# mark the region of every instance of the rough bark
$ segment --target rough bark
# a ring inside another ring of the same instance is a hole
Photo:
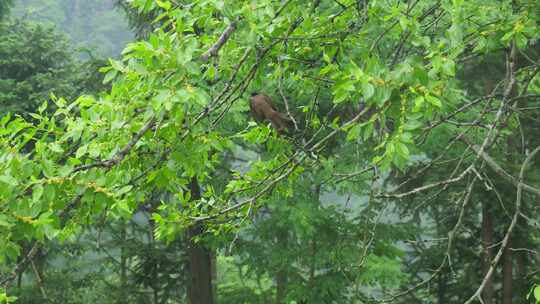
[[[187,289],[188,303],[191,304],[213,304],[212,271],[212,256],[211,251],[202,244],[194,241],[195,237],[202,235],[204,231],[202,224],[200,223],[190,227],[186,233],[187,234],[188,250],[188,260],[190,275]],[[200,188],[197,180],[195,176],[191,181],[190,186],[191,196],[192,200],[196,200],[201,199]]]

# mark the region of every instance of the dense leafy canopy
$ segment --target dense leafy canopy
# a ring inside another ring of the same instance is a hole
[[[104,88],[99,82],[101,76],[95,74],[97,62],[88,61],[84,63],[80,63],[73,60],[71,50],[65,37],[55,32],[53,28],[20,20],[11,20],[0,23],[0,103],[2,107],[0,113],[15,112],[13,113],[33,112],[46,100],[55,95],[70,99],[76,97],[82,93],[85,87],[91,86],[94,92]],[[93,78],[88,76],[94,72]]]
[[[44,243],[73,241],[77,235],[94,235],[91,229],[110,222],[113,229],[135,234],[124,226],[142,213],[148,216],[143,225],[153,228],[153,237],[166,243],[146,248],[148,258],[176,247],[180,252],[194,235],[184,233],[197,226],[196,242],[218,253],[217,297],[224,303],[267,303],[271,297],[286,303],[436,302],[442,303],[474,301],[481,296],[496,265],[512,239],[521,249],[538,246],[538,201],[540,176],[538,164],[538,115],[540,90],[538,37],[540,5],[539,1],[346,1],[219,1],[215,0],[173,1],[132,0],[131,4],[140,14],[156,17],[155,27],[145,40],[134,41],[124,49],[122,58],[101,69],[111,89],[96,96],[84,95],[71,100],[69,91],[36,109],[29,119],[6,114],[0,121],[0,264],[8,286]],[[250,123],[248,97],[253,90],[271,95],[281,111],[294,120],[289,134],[280,137],[269,125]],[[520,270],[515,301],[526,299],[529,281],[539,276],[537,271],[528,276]],[[496,241],[486,268],[480,264],[488,230]],[[489,230],[479,221],[487,203],[492,214],[501,215]],[[151,286],[152,279],[142,277],[136,284]],[[140,268],[155,266],[139,256]],[[174,295],[157,287],[163,300]],[[12,97],[35,102],[28,95]]]
[[[13,4],[13,1],[11,0],[3,0],[1,1],[0,2],[0,20],[4,18],[5,18],[5,16],[9,14],[10,9]]]

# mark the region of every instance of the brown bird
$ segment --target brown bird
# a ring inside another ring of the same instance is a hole
[[[250,106],[251,112],[255,119],[260,122],[266,119],[270,121],[273,127],[280,133],[281,133],[288,128],[291,121],[287,116],[277,111],[272,102],[270,97],[266,95],[259,93],[253,92],[255,93],[251,93],[250,102]]]

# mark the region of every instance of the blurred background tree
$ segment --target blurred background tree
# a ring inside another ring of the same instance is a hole
[[[483,111],[479,105],[458,113],[436,129],[429,126],[440,118],[435,107],[447,114],[469,101],[486,95],[487,82],[504,79],[505,51],[500,37],[514,24],[498,16],[499,7],[489,6],[495,17],[476,14],[481,0],[469,7],[435,1],[417,2],[394,1],[394,10],[386,10],[382,3],[362,6],[362,1],[314,1],[321,6],[290,39],[279,38],[291,20],[305,13],[305,6],[292,1],[283,17],[273,18],[278,1],[238,8],[235,1],[226,4],[238,11],[222,11],[225,1],[173,1],[180,8],[168,12],[185,30],[172,29],[166,17],[155,23],[151,20],[167,11],[166,1],[137,1],[138,9],[125,0],[22,0],[17,2],[0,0],[0,16],[5,18],[12,3],[15,18],[5,20],[0,27],[0,115],[9,112],[25,115],[34,111],[54,94],[70,101],[83,94],[100,95],[101,99],[86,99],[86,127],[96,127],[73,157],[70,161],[90,164],[107,152],[105,148],[131,136],[133,129],[106,125],[116,137],[103,137],[93,115],[105,122],[133,106],[131,114],[169,99],[154,93],[174,91],[181,86],[202,88],[213,94],[232,73],[247,74],[246,66],[236,67],[246,45],[257,48],[268,41],[283,41],[283,47],[271,50],[267,64],[260,66],[251,86],[269,91],[278,102],[281,89],[290,97],[291,112],[297,117],[303,137],[330,134],[359,110],[356,101],[373,98],[414,101],[422,106],[424,93],[439,94],[431,106],[409,113],[395,105],[375,120],[339,133],[317,152],[316,160],[296,179],[274,185],[258,202],[257,210],[208,223],[208,231],[196,240],[212,250],[213,284],[217,303],[364,303],[398,293],[392,303],[460,303],[475,291],[495,253],[491,249],[504,235],[514,208],[514,188],[488,168],[442,190],[437,187],[415,192],[419,187],[444,180],[472,162],[465,145],[454,140],[462,128],[474,127],[469,136],[481,141],[491,116],[471,125],[481,112],[495,113],[492,99]],[[187,143],[177,137],[176,118],[170,116],[135,152],[144,179],[132,178],[145,186],[118,195],[137,193],[137,200],[99,201],[89,189],[86,202],[73,215],[71,230],[80,230],[64,242],[46,241],[32,261],[34,267],[18,273],[17,283],[10,291],[23,303],[49,302],[68,303],[185,303],[189,276],[188,243],[176,213],[184,208],[171,190],[185,182],[184,172],[172,168],[198,161],[193,156],[203,154],[199,148],[214,140],[202,132],[193,137],[209,141]],[[221,123],[212,127],[237,143],[236,151],[217,152],[211,175],[203,184],[208,196],[195,210],[221,208],[211,198],[242,178],[240,172],[265,184],[265,165],[291,153],[291,142],[269,137],[269,128],[248,124],[247,103],[231,102]],[[529,283],[539,279],[538,256],[532,249],[539,245],[536,197],[525,193],[523,214],[512,236],[517,252],[508,251],[482,296],[486,303],[524,303]],[[537,40],[531,39],[530,48],[522,47],[523,59],[534,58],[519,73],[520,86],[528,95],[511,109],[517,114],[502,123],[498,143],[488,152],[515,177],[527,150],[538,145],[539,77]],[[245,23],[222,50],[226,55],[201,69],[190,61],[216,40],[228,14],[246,14],[243,18],[267,21]],[[401,132],[416,132],[417,147],[404,137],[393,160],[398,167],[381,174],[376,168],[368,170],[381,134],[390,138]],[[114,62],[111,72],[123,79],[109,95],[98,67],[107,64],[106,56],[118,56],[127,41],[135,37],[151,41],[131,45],[131,51],[141,56]],[[462,57],[454,57],[445,36],[447,29],[451,47],[462,48],[462,30],[477,38]],[[458,203],[475,175],[483,180],[475,185],[464,217]],[[162,147],[176,150],[166,163],[148,167]],[[534,185],[540,182],[538,159],[528,172],[527,181]],[[21,256],[30,248],[27,239],[8,236],[9,241],[21,246]],[[486,38],[475,29],[484,22],[499,36]],[[15,218],[14,234],[24,235],[29,228]],[[456,18],[462,9],[472,13],[470,24]],[[459,221],[459,232],[447,247],[449,233]],[[361,89],[347,82],[368,75]],[[100,104],[119,106],[101,116]],[[416,288],[439,267],[433,281]],[[138,118],[126,116],[118,120],[128,125]],[[384,197],[391,190],[411,195]],[[492,57],[473,52],[473,46],[490,53]],[[132,161],[124,167],[136,170],[139,165]],[[171,138],[155,142],[162,132]],[[2,274],[12,270],[0,263]],[[14,249],[0,246],[8,256]],[[102,142],[94,142],[92,136],[102,136]],[[397,20],[385,30],[386,21]],[[42,146],[53,140],[43,137]],[[421,58],[428,50],[433,57]],[[371,49],[364,42],[375,41]],[[49,204],[58,204],[66,195]],[[411,119],[404,127],[401,119]],[[119,188],[106,184],[112,192]],[[197,76],[184,77],[185,71]],[[90,171],[87,181],[94,181]]]
[[[125,44],[133,39],[134,35],[130,30],[123,10],[117,7],[115,0],[97,0],[93,1],[81,0],[19,0],[14,3],[13,12],[13,16],[55,26],[58,31],[65,33],[70,37],[73,48],[83,47],[92,49],[96,55],[106,57],[115,57],[119,55]]]

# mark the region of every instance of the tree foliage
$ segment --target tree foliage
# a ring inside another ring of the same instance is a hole
[[[0,261],[15,268],[6,268],[4,283],[10,283],[44,243],[54,240],[63,242],[100,223],[127,221],[142,212],[149,215],[154,237],[172,245],[181,240],[233,255],[235,259],[219,258],[223,270],[238,265],[238,278],[249,278],[249,284],[219,284],[226,302],[263,302],[271,296],[288,303],[312,302],[363,303],[372,301],[403,302],[413,301],[470,303],[480,297],[497,264],[508,257],[511,239],[529,249],[538,244],[536,221],[539,209],[532,201],[538,198],[537,120],[540,84],[538,75],[539,1],[294,1],[165,1],[133,0],[133,7],[146,16],[156,16],[156,27],[146,39],[128,44],[121,60],[112,60],[101,70],[112,89],[98,96],[83,95],[73,100],[56,98],[54,113],[47,114],[47,102],[29,120],[11,116],[2,117],[0,133]],[[287,136],[279,136],[270,126],[249,122],[247,98],[250,91],[268,92],[295,124]],[[498,217],[493,234],[499,241],[486,269],[481,268],[483,245],[480,236],[482,207],[489,197],[496,197],[505,216]],[[503,147],[517,147],[507,159]],[[186,233],[195,227],[199,233],[186,239]],[[194,183],[203,191],[200,196],[194,192]],[[507,143],[519,135],[519,144]],[[268,288],[269,277],[277,288]]]
[[[83,63],[77,62],[73,57],[73,50],[64,36],[56,31],[51,27],[20,20],[8,20],[0,24],[0,102],[2,106],[0,113],[12,112],[17,113],[35,112],[38,107],[54,95],[66,98],[74,98],[82,93],[85,87],[95,92],[105,88],[100,84],[102,76],[96,75],[97,68],[100,64],[99,60],[87,61]],[[86,74],[93,74],[93,79]]]
[[[11,8],[13,4],[13,1],[11,0],[4,0],[0,1],[0,20],[1,20],[6,16],[8,15]]]
[[[121,10],[115,9],[114,0],[95,0],[91,1],[79,0],[19,0],[14,4],[12,15],[33,22],[37,22],[48,25],[54,25],[58,31],[65,33],[69,38],[73,48],[88,48],[100,56],[106,56],[117,57],[127,42],[131,40],[133,36],[129,30],[124,18],[124,14]],[[80,53],[77,55],[86,55]]]

